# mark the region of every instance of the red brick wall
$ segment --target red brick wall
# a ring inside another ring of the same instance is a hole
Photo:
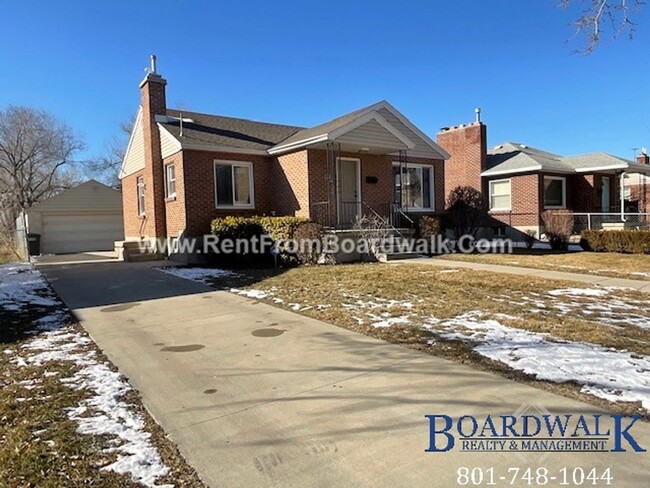
[[[145,162],[144,177],[147,197],[146,218],[144,229],[144,234],[151,237],[166,237],[166,227],[164,193],[164,181],[159,130],[154,116],[166,113],[165,90],[165,82],[161,79],[152,79],[150,74],[141,89],[141,104],[143,112],[143,127]]]
[[[197,151],[183,151],[184,185],[185,191],[186,227],[188,235],[199,236],[209,232],[211,222],[214,218],[232,215],[254,215],[271,214],[275,209],[273,203],[274,181],[272,177],[272,167],[274,163],[272,158],[258,155],[247,155]],[[214,160],[251,162],[253,166],[254,192],[254,201],[255,205],[253,209],[216,209],[214,170]]]
[[[278,156],[273,162],[271,172],[273,191],[273,207],[278,215],[287,215],[309,217],[309,189],[308,166],[308,154],[307,149]]]
[[[638,209],[640,213],[646,213],[650,212],[650,183],[647,183],[645,189],[645,199],[644,196],[644,187],[642,184],[632,185],[629,186],[630,190],[630,194],[629,201],[634,202],[638,202]]]
[[[138,239],[144,235],[144,230],[145,220],[138,215],[137,182],[137,178],[143,175],[145,171],[140,171],[121,179],[122,189],[123,213],[125,237],[127,240],[132,239]],[[145,189],[145,211],[148,207],[147,195]]]
[[[511,183],[511,212],[498,211],[490,212],[493,221],[490,225],[498,225],[499,222],[511,226],[536,226],[540,225],[541,204],[541,179],[540,174],[530,174],[518,175],[510,177]],[[489,181],[507,179],[502,177],[495,177],[486,179],[485,186],[486,201],[489,209]]]
[[[387,205],[393,201],[393,187],[392,164],[400,160],[398,156],[349,153],[342,152],[339,156],[353,158],[361,160],[361,192],[360,199],[379,212],[387,209]],[[325,150],[310,149],[308,153],[309,159],[309,193],[311,202],[328,201],[327,157]],[[440,213],[444,208],[445,198],[444,193],[445,165],[444,161],[409,157],[409,163],[432,165],[434,173],[434,189],[435,211]],[[366,177],[377,177],[377,183],[370,183],[366,182]],[[336,208],[336,201],[332,200],[332,206]],[[334,195],[329,199],[335,199]]]
[[[185,229],[186,225],[185,198],[185,180],[183,168],[183,151],[176,154],[165,159],[164,161],[165,169],[169,164],[173,164],[175,168],[175,187],[176,197],[165,199],[166,230],[167,236],[176,237]]]
[[[450,192],[459,186],[469,186],[483,192],[480,173],[486,169],[487,157],[487,130],[485,125],[480,123],[473,124],[461,127],[453,128],[440,132],[437,136],[437,143],[445,149],[452,157],[445,163],[444,188],[445,201],[448,197]]]

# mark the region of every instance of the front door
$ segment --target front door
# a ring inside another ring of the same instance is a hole
[[[338,219],[339,225],[349,225],[353,223],[361,211],[360,194],[360,162],[358,159],[346,158],[339,158],[337,167],[338,197],[337,201]]]
[[[610,212],[611,207],[610,206],[610,189],[611,181],[609,177],[602,177],[601,201],[601,212]]]

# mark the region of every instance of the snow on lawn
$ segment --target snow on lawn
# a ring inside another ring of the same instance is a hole
[[[221,269],[213,268],[165,267],[167,268],[156,268],[161,271],[179,277],[198,282],[209,284],[211,279],[225,277],[237,276],[237,274],[231,271]]]
[[[617,328],[632,326],[650,330],[650,301],[619,293],[624,289],[609,287],[598,287],[596,288],[572,288],[552,290],[544,294],[513,292],[492,298],[492,300],[522,306],[528,311],[542,316],[556,314],[562,317],[568,316]]]
[[[19,311],[27,305],[46,307],[54,307],[58,304],[56,299],[42,275],[29,264],[23,263],[0,265],[0,307],[10,311]]]
[[[19,367],[42,366],[48,363],[65,361],[73,363],[80,368],[73,376],[59,380],[75,389],[86,390],[91,395],[75,408],[70,408],[67,413],[69,418],[78,424],[78,431],[82,434],[99,435],[108,434],[118,437],[108,452],[117,452],[117,461],[101,469],[129,475],[136,481],[148,487],[173,486],[156,484],[156,480],[169,472],[150,440],[151,435],[145,431],[144,418],[122,399],[131,388],[122,375],[111,370],[110,363],[102,361],[93,347],[92,340],[79,332],[73,327],[65,326],[67,315],[62,306],[38,270],[27,264],[0,266],[0,307],[12,311],[20,311],[26,306],[36,304],[53,309],[45,311],[46,315],[35,322],[35,332],[44,331],[24,343],[11,361]],[[4,353],[14,354],[9,348]]]
[[[484,319],[482,312],[476,311],[463,314],[448,320],[424,326],[446,339],[470,341],[476,344],[474,351],[488,358],[502,362],[515,369],[534,376],[539,379],[557,382],[575,381],[582,385],[582,391],[610,401],[641,402],[645,410],[650,410],[650,357],[637,355],[627,352],[592,344],[563,341],[549,340],[548,334],[537,333],[505,326],[496,320]]]
[[[263,299],[268,297],[270,293],[268,292],[256,289],[242,289],[232,288],[229,290],[233,293],[254,299]],[[275,303],[281,303],[280,301]]]

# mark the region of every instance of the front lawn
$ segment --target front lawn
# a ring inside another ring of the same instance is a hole
[[[156,486],[203,486],[193,470],[185,462],[171,442],[142,406],[138,395],[105,357],[79,325],[75,324],[67,310],[38,271],[28,264],[0,265],[0,458],[0,478],[5,486],[101,486],[105,487]]]
[[[450,254],[439,257],[442,259],[532,268],[611,277],[650,281],[650,255],[638,254],[629,254],[582,252],[570,252],[564,253],[536,250],[515,250],[514,254]]]
[[[446,269],[414,264],[393,266],[366,264],[362,265],[304,267],[282,271],[226,272],[219,270],[183,268],[163,270],[180,276],[211,283],[215,286],[372,336],[464,363],[619,412],[641,413],[650,419],[650,308],[646,295],[626,290],[599,287],[576,288],[574,283],[477,272],[452,268]]]

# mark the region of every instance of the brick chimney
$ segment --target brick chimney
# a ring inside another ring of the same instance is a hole
[[[445,164],[445,201],[454,189],[459,186],[470,186],[482,192],[481,172],[487,168],[487,129],[480,119],[480,109],[476,108],[476,119],[472,124],[448,128],[444,128],[438,133],[436,142],[452,156]]]
[[[144,230],[148,237],[166,237],[165,197],[164,184],[164,172],[160,141],[160,133],[156,121],[156,115],[166,115],[166,97],[165,92],[166,80],[157,73],[156,62],[156,55],[151,55],[151,66],[148,73],[140,84],[144,144],[145,166],[144,174],[146,210],[146,221]]]
[[[650,164],[650,157],[644,147],[641,152],[637,157],[637,163],[640,164]]]

